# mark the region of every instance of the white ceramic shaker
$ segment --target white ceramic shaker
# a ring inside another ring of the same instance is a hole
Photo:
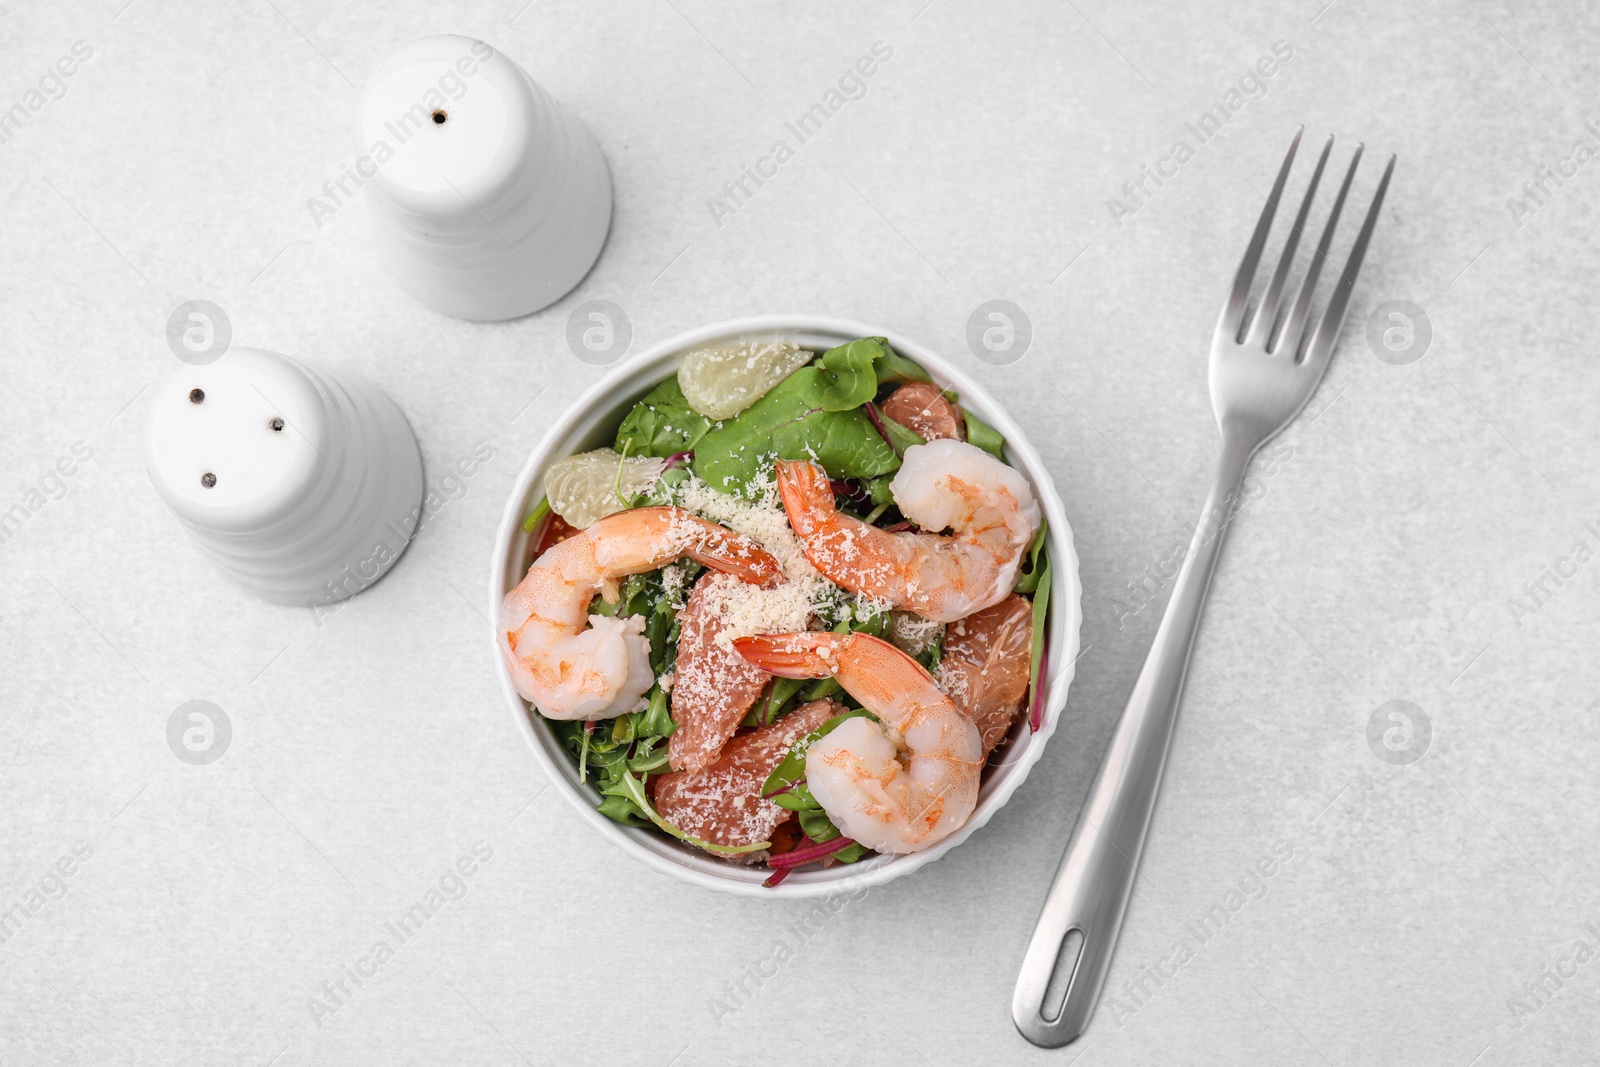
[[[558,300],[580,282],[599,255],[611,221],[612,189],[607,163],[589,129],[549,96],[519,65],[481,40],[442,34],[413,41],[386,57],[366,80],[358,107],[356,172],[364,181],[379,253],[404,289],[424,304],[450,316],[483,321],[508,319],[534,312]]]
[[[381,390],[353,378],[335,377],[277,353],[235,346],[214,363],[180,366],[157,386],[145,425],[145,459],[150,478],[165,502],[224,574],[253,593],[274,602],[307,606],[314,612],[354,595],[378,580],[403,552],[420,521],[424,471],[415,437],[399,408]]]

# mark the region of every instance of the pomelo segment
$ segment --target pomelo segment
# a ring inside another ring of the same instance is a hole
[[[941,688],[978,727],[986,756],[1005,736],[1022,710],[1029,683],[1032,636],[1032,604],[1014,592],[997,604],[948,625],[936,679]]]
[[[745,342],[693,351],[686,356],[678,374],[679,384],[690,407],[698,413],[712,419],[727,419],[748,408],[775,386],[812,359],[812,353],[789,341]]]
[[[899,387],[882,403],[882,411],[885,416],[917,433],[928,441],[945,438],[966,440],[965,423],[957,406],[947,399],[936,384],[929,382],[912,382]]]
[[[718,587],[730,582],[734,587],[743,584],[733,576],[709,570],[696,584],[685,608],[679,614],[681,629],[670,706],[676,729],[669,739],[669,761],[674,770],[699,770],[714,762],[727,739],[733,735],[744,715],[760,696],[770,676],[737,653],[731,645],[716,641],[723,625],[711,606],[718,596]]]
[[[798,707],[776,723],[751,731],[726,742],[717,761],[702,770],[663,774],[652,779],[654,802],[661,817],[690,835],[716,844],[734,847],[772,840],[773,831],[794,814],[759,795],[766,779],[796,741],[846,710],[842,704],[825,698]]]
[[[567,457],[552,464],[545,475],[546,492],[552,511],[575,529],[584,529],[606,516],[627,509],[623,499],[647,490],[667,464],[665,459],[649,457],[624,457],[608,447]]]

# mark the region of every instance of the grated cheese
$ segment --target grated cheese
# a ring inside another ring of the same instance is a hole
[[[716,643],[728,648],[736,638],[763,634],[806,630],[818,607],[848,594],[820,574],[805,556],[802,545],[789,524],[778,494],[774,475],[770,469],[751,487],[757,491],[753,499],[721,493],[694,475],[671,489],[672,503],[751,538],[775,557],[786,579],[771,590],[742,582],[730,575],[718,575],[706,590],[707,610],[719,620]]]

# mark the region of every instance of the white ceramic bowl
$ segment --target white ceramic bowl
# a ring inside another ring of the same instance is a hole
[[[988,770],[974,814],[962,828],[931,848],[904,856],[873,856],[854,864],[797,870],[772,889],[760,884],[771,872],[763,865],[743,867],[719,860],[652,829],[629,829],[597,812],[600,797],[592,785],[580,785],[575,765],[544,719],[518,694],[497,645],[494,654],[502,686],[518,727],[553,786],[601,836],[654,869],[707,889],[770,899],[816,897],[840,890],[854,892],[901,877],[937,859],[978,831],[1020,786],[1060,721],[1079,648],[1081,586],[1070,526],[1050,476],[1020,428],[981,387],[949,361],[912,340],[868,325],[810,316],[765,316],[716,324],[677,336],[622,364],[589,390],[551,427],[519,476],[503,515],[492,560],[490,618],[497,618],[502,597],[522,579],[530,562],[531,537],[522,530],[523,519],[544,495],[543,476],[550,463],[572,454],[609,445],[620,422],[633,403],[657,383],[675,373],[685,353],[698,348],[747,340],[787,339],[819,352],[862,336],[887,336],[892,348],[923,366],[939,384],[957,391],[963,404],[1005,436],[1007,461],[1029,478],[1048,524],[1053,580],[1050,601],[1044,723],[1036,734],[1021,722],[999,765]]]

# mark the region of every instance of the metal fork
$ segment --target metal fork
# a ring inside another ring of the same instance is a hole
[[[1302,410],[1325,372],[1396,161],[1389,159],[1355,243],[1303,355],[1299,355],[1314,290],[1363,151],[1358,145],[1294,303],[1279,325],[1288,272],[1334,140],[1328,138],[1272,276],[1250,321],[1245,323],[1247,300],[1304,128],[1296,132],[1225,301],[1212,340],[1209,367],[1210,392],[1223,447],[1204,509],[1153,643],[1076,824],[1025,955],[1013,999],[1013,1019],[1022,1035],[1037,1046],[1060,1047],[1085,1031],[1108,972],[1157,795],[1195,635],[1226,530],[1241,501],[1239,490],[1252,455]],[[1071,971],[1059,1012],[1044,1001],[1057,966]],[[1083,939],[1074,960],[1062,949],[1074,931]]]

